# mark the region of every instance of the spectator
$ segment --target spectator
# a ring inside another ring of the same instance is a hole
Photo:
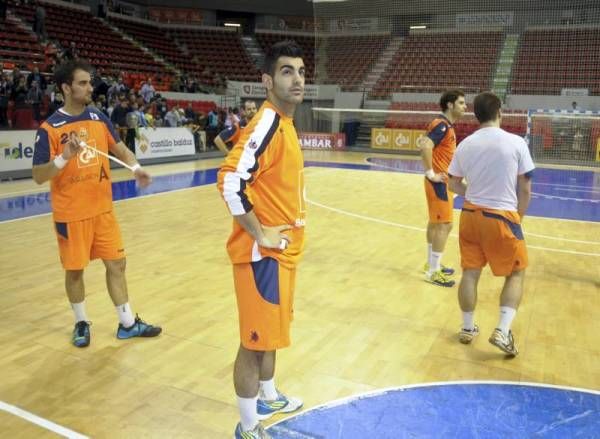
[[[573,100],[572,105],[572,110],[575,111],[580,111],[580,108],[575,100],[574,102]]]
[[[171,110],[166,113],[165,118],[165,125],[168,127],[176,127],[181,126],[182,121],[181,118],[177,104],[174,104],[171,109]]]
[[[110,119],[115,108],[116,102],[115,100],[110,100],[108,105],[106,109],[106,114],[107,114]]]
[[[130,111],[126,114],[126,118],[127,130],[125,143],[131,152],[135,154],[135,139],[139,138],[139,134],[138,130],[140,126],[140,120],[138,108],[137,103],[135,103],[130,107]]]
[[[52,115],[52,114],[64,105],[64,101],[63,98],[62,93],[58,92],[54,94],[54,98],[49,105],[48,112],[48,116]]]
[[[27,86],[30,87],[32,86],[32,82],[35,81],[38,83],[39,87],[42,91],[46,90],[47,86],[47,82],[45,76],[40,73],[39,68],[38,66],[34,66],[32,71],[27,77]]]
[[[188,105],[186,109],[185,110],[185,116],[188,121],[195,121],[196,119],[196,114],[194,110],[193,111],[193,106],[192,102],[188,102]]]
[[[41,121],[40,107],[42,102],[43,95],[41,90],[37,81],[32,81],[31,86],[27,93],[27,102],[31,105],[33,110],[34,118],[37,122]]]
[[[123,83],[123,79],[124,78],[120,77],[115,81],[113,81],[107,92],[107,97],[109,101],[114,99],[118,97],[120,101],[119,95],[123,93],[127,93],[128,89],[126,85]]]
[[[33,31],[35,32],[39,42],[45,43],[47,39],[47,35],[45,23],[46,15],[46,11],[39,3],[35,10],[34,20],[33,27]]]
[[[214,139],[219,131],[218,115],[216,109],[212,108],[208,114],[207,119],[206,131],[207,135],[207,144],[209,145],[214,144]]]
[[[11,94],[11,100],[13,100],[15,104],[15,109],[21,109],[27,107],[27,90],[26,79],[23,75],[19,75],[17,83],[13,81],[13,88]]]
[[[119,104],[113,111],[111,115],[111,120],[118,130],[121,138],[125,138],[126,136],[127,126],[126,117],[129,110],[129,105],[127,99],[121,99]]]
[[[8,104],[12,88],[12,83],[9,79],[7,73],[1,73],[0,78],[0,127],[8,127],[8,118],[7,114]]]
[[[0,0],[0,20],[4,21],[6,20],[7,8],[7,0]]]
[[[145,103],[149,103],[153,98],[155,94],[155,89],[152,84],[152,79],[148,78],[147,82],[145,82],[141,88],[140,93]]]
[[[161,98],[160,103],[158,103],[157,108],[157,115],[159,119],[164,120],[168,111],[167,102],[165,98]]]

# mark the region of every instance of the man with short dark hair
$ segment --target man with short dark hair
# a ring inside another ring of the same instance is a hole
[[[474,99],[474,111],[481,127],[461,142],[449,167],[449,188],[466,199],[461,213],[459,239],[463,273],[459,288],[459,302],[463,317],[463,325],[458,337],[461,343],[469,344],[480,331],[473,321],[477,298],[477,287],[482,268],[489,263],[494,275],[506,277],[500,298],[500,312],[499,321],[488,341],[510,356],[516,356],[518,351],[510,328],[522,296],[523,284],[528,257],[521,224],[530,201],[531,191],[531,179],[534,167],[527,144],[522,138],[501,129],[501,100],[492,92],[483,92]]]
[[[150,176],[137,162],[135,157],[120,140],[118,135],[105,114],[87,105],[91,102],[92,92],[90,65],[80,60],[73,60],[60,65],[55,72],[56,87],[64,94],[65,104],[45,121],[37,131],[33,161],[33,177],[38,185],[50,180],[53,217],[61,262],[65,271],[66,292],[75,316],[75,325],[72,336],[73,345],[81,348],[90,345],[90,327],[85,308],[84,269],[91,260],[101,258],[105,266],[107,289],[118,314],[119,322],[116,335],[119,340],[134,337],[153,337],[160,334],[161,328],[148,324],[132,313],[129,302],[125,272],[126,258],[118,224],[113,211],[110,166],[107,158],[97,152],[101,151],[107,155],[109,151],[122,161],[133,167],[134,176],[142,188],[151,182]]]
[[[436,285],[447,287],[451,287],[456,283],[448,277],[454,273],[454,269],[442,265],[441,261],[446,242],[452,228],[453,218],[453,194],[448,191],[447,182],[447,170],[456,148],[456,137],[454,129],[454,123],[461,118],[466,110],[466,104],[464,94],[461,90],[448,90],[442,94],[440,101],[441,115],[433,120],[428,126],[426,135],[418,139],[417,145],[421,151],[421,156],[425,172],[424,183],[429,215],[427,230],[428,259],[425,265],[425,280]]]
[[[299,409],[303,403],[299,399],[285,396],[276,389],[274,379],[276,350],[290,345],[289,327],[293,316],[293,303],[296,269],[302,254],[304,243],[305,207],[303,158],[293,120],[295,109],[304,100],[305,68],[300,47],[288,40],[274,45],[266,54],[262,80],[267,92],[267,99],[242,133],[240,138],[228,155],[218,174],[218,187],[235,221],[227,246],[233,269],[239,316],[240,344],[234,367],[234,380],[241,420],[233,436],[238,439],[270,438],[259,422],[277,413],[288,413]]]

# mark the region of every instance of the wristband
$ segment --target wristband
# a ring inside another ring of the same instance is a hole
[[[62,155],[60,155],[56,156],[53,161],[54,165],[59,169],[63,169],[66,165],[68,162],[68,160],[65,160]]]
[[[435,177],[435,174],[433,170],[432,169],[428,169],[425,173],[425,176],[429,179],[431,180],[432,179]]]
[[[141,169],[141,165],[138,163],[137,163],[131,167],[132,174],[133,173],[139,169]]]

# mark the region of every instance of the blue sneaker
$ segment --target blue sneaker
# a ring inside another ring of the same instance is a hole
[[[268,400],[259,398],[257,401],[257,411],[259,420],[265,420],[277,413],[288,413],[293,412],[299,409],[303,406],[303,402],[301,399],[292,397],[287,397],[278,391],[278,398],[274,400]]]
[[[126,339],[134,337],[153,337],[157,336],[161,333],[162,329],[161,327],[151,325],[145,322],[136,314],[135,322],[131,327],[125,328],[120,322],[117,332],[117,339]]]
[[[75,324],[72,336],[72,341],[73,345],[80,348],[89,346],[90,342],[90,323],[85,321],[80,321]]]
[[[242,428],[241,423],[238,423],[235,430],[234,435],[234,439],[271,439],[271,437],[264,429],[260,423],[257,424],[253,430],[247,431],[243,431]]]
[[[455,272],[455,270],[453,268],[444,266],[445,265],[441,264],[441,269],[440,271],[445,275],[450,276],[454,274]],[[426,263],[423,270],[425,274],[429,272],[429,265],[430,264]]]

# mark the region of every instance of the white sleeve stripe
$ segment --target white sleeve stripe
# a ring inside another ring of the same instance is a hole
[[[273,134],[279,123],[279,117],[276,112],[270,109],[265,109],[259,121],[245,143],[244,148],[237,165],[236,171],[227,173],[224,178],[223,197],[233,215],[240,215],[248,212],[253,209],[244,192],[246,183],[252,178],[250,171],[255,172],[257,163],[259,157],[264,151]]]

